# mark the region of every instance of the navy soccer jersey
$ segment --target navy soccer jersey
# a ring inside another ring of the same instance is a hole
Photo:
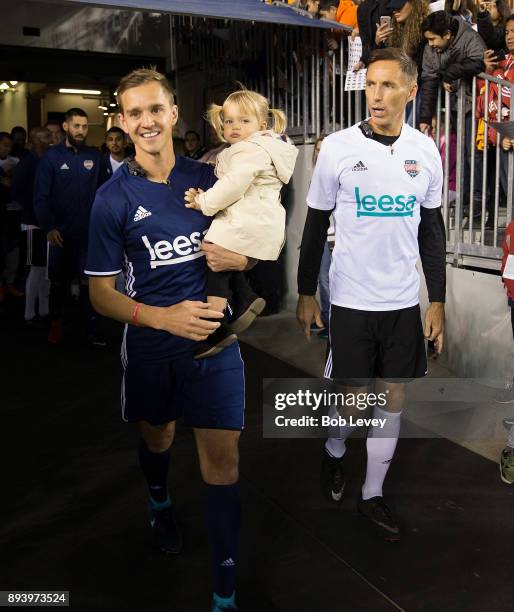
[[[206,270],[205,258],[201,251],[201,242],[212,220],[199,212],[185,207],[184,194],[189,187],[208,189],[217,181],[211,166],[178,156],[167,184],[149,181],[144,175],[144,170],[133,161],[126,162],[98,191],[92,208],[86,274],[92,276],[113,276],[124,270],[126,281],[126,293],[136,301],[155,306],[169,306],[185,300],[205,300]],[[195,342],[161,331],[128,325],[126,341],[127,350],[144,358],[172,357],[194,349]]]

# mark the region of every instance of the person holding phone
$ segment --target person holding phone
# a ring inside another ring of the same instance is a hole
[[[493,1],[481,2],[479,5],[479,11],[477,15],[477,24],[478,32],[483,39],[488,48],[496,52],[504,51],[505,47],[505,28],[507,20],[511,14],[511,10],[506,0],[491,0]]]

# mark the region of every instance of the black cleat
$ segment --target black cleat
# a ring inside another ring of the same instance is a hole
[[[387,541],[395,542],[399,540],[401,536],[399,522],[391,510],[386,504],[383,497],[377,496],[371,498],[367,500],[363,500],[361,495],[358,501],[358,512],[368,519],[373,525],[379,534]]]
[[[199,359],[211,357],[222,351],[226,347],[237,341],[237,336],[232,331],[227,324],[223,322],[218,328],[203,341],[199,343],[195,352],[194,357],[195,359]]]
[[[321,488],[324,496],[328,501],[339,504],[342,500],[346,482],[343,466],[344,456],[341,458],[333,458],[324,449],[321,470]]]
[[[154,510],[150,508],[150,523],[152,530],[154,542],[157,547],[162,551],[168,554],[178,554],[182,548],[182,537],[174,518],[171,506],[160,510]]]

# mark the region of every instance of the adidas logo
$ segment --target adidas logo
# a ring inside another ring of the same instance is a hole
[[[152,215],[152,213],[141,206],[139,206],[134,217],[133,221],[136,222],[141,220]]]
[[[227,559],[221,563],[221,566],[224,567],[234,567],[235,565],[235,563],[232,558],[229,558]]]
[[[69,166],[65,163],[64,162],[60,168],[62,170],[69,170]]]
[[[368,170],[365,164],[361,161],[359,161],[352,169],[352,171],[364,171]]]

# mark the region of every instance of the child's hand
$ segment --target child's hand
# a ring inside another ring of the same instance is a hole
[[[197,210],[201,210],[200,206],[196,199],[199,194],[203,193],[202,189],[189,188],[185,193],[184,197],[186,202],[185,207]]]

